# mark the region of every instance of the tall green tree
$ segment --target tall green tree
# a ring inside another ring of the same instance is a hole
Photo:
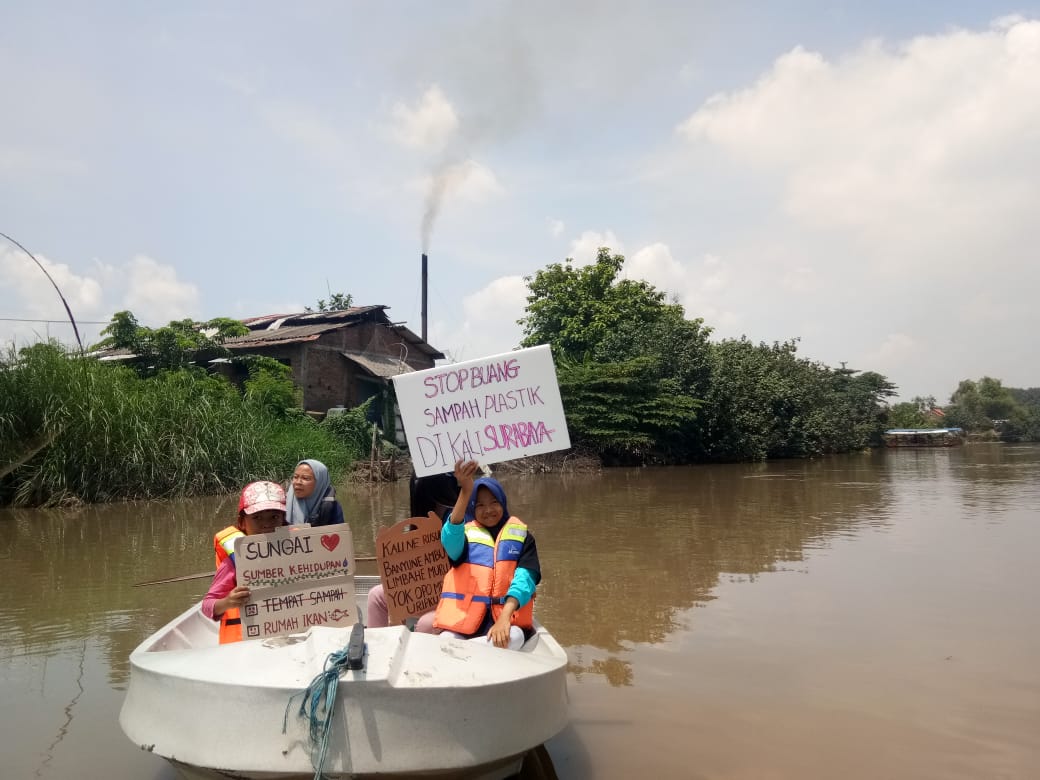
[[[934,396],[915,396],[911,401],[895,404],[889,410],[885,421],[888,427],[893,428],[920,429],[933,428],[939,425],[945,425],[947,421],[933,412],[936,408],[936,400]]]
[[[570,258],[564,264],[554,263],[525,278],[529,289],[525,316],[518,321],[525,334],[520,346],[528,347],[549,343],[558,359],[583,361],[612,333],[628,322],[655,321],[664,308],[665,295],[646,282],[618,278],[625,260],[622,255],[610,253],[609,248],[600,248],[594,264],[576,268]]]
[[[131,311],[121,311],[113,315],[112,321],[100,332],[105,337],[97,346],[106,349],[123,349],[139,357],[137,364],[139,373],[146,375],[164,370],[184,368],[192,364],[200,354],[212,357],[229,354],[221,345],[226,339],[247,334],[249,329],[238,320],[222,317],[199,323],[190,320],[172,321],[166,326],[154,329],[140,325]]]
[[[698,399],[707,391],[711,370],[711,328],[704,325],[702,318],[687,319],[682,306],[674,303],[661,305],[652,317],[645,320],[630,318],[624,320],[606,334],[592,352],[592,358],[599,362],[624,361],[644,357],[654,358],[659,378],[674,381],[678,391]]]
[[[824,381],[829,381],[829,390],[824,392],[825,405],[830,411],[827,421],[827,431],[824,438],[827,452],[842,452],[880,445],[882,432],[889,427],[887,401],[897,393],[897,387],[881,374],[871,371],[859,372],[843,368],[833,370],[816,363],[816,370],[824,373]]]
[[[715,460],[755,460],[784,457],[805,457],[864,448],[879,441],[884,424],[884,399],[894,394],[895,386],[879,373],[837,369],[797,356],[797,341],[756,344],[745,338],[723,340],[713,346],[710,385],[698,420],[700,457]]]
[[[677,450],[685,452],[684,437],[689,433],[696,418],[697,401],[681,392],[675,379],[661,378],[661,372],[653,357],[642,357],[620,362],[598,363],[591,361],[561,364],[558,371],[561,395],[567,413],[568,425],[576,444],[595,450],[606,463],[640,463],[655,459],[655,455],[668,455]]]
[[[797,340],[758,345],[744,338],[710,343],[711,330],[699,319],[688,319],[682,307],[646,282],[622,278],[624,257],[603,248],[592,265],[575,267],[572,261],[551,264],[527,279],[529,291],[525,316],[519,321],[524,333],[523,347],[550,343],[557,361],[557,373],[573,439],[593,446],[608,461],[754,460],[775,457],[803,457],[862,448],[878,442],[886,421],[885,400],[895,394],[895,386],[879,373],[830,368],[797,355]]]
[[[929,427],[929,421],[916,402],[912,401],[896,403],[889,409],[888,424],[890,428],[902,428],[906,429],[925,428]]]
[[[562,397],[574,439],[597,450],[606,461],[619,462],[662,459],[683,460],[689,457],[699,395],[706,389],[710,372],[709,330],[700,319],[687,320],[680,304],[666,302],[666,295],[647,282],[620,278],[625,258],[602,247],[594,264],[576,268],[571,261],[554,263],[526,279],[529,289],[526,316],[519,321],[525,333],[522,347],[549,343],[556,358]]]
[[[1006,388],[1017,403],[1019,407],[1012,412],[1007,421],[1001,428],[1000,435],[1003,440],[1010,441],[1040,441],[1040,388],[1028,388],[1024,389]]]
[[[948,423],[976,432],[993,429],[993,420],[1007,420],[1021,407],[1009,389],[1003,387],[1001,380],[983,376],[979,381],[967,380],[961,381],[951,397],[950,404],[946,411],[946,419]]]
[[[1009,392],[1016,401],[1024,406],[1034,408],[1040,412],[1040,388],[1035,387],[1022,389],[1014,388],[1007,388]]]

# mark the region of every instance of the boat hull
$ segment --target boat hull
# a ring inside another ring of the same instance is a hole
[[[391,778],[398,775],[501,778],[516,772],[524,753],[558,733],[567,724],[566,653],[541,626],[522,651],[505,651],[480,643],[410,632],[404,627],[366,629],[365,669],[341,672],[324,768],[329,778]],[[294,699],[286,718],[290,698],[307,687],[323,667],[326,657],[345,648],[351,630],[343,628],[313,627],[303,634],[219,646],[216,624],[202,615],[197,604],[145,641],[131,655],[131,676],[119,723],[129,738],[146,750],[166,757],[187,777],[286,778],[315,776],[308,739],[309,720],[297,716],[300,698]]]
[[[429,771],[399,774],[340,775],[325,773],[325,777],[338,780],[349,776],[354,780],[406,780],[418,778],[451,778],[455,780],[499,780],[516,777],[522,771],[523,757],[514,757],[483,766],[447,771]],[[214,770],[184,764],[171,760],[171,764],[183,780],[225,780],[230,777],[239,780],[313,780],[314,772],[291,774],[246,773]]]

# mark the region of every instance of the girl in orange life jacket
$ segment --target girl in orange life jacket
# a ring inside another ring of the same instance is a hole
[[[210,588],[203,600],[201,611],[209,618],[220,621],[220,643],[239,641],[242,637],[239,609],[248,600],[250,593],[248,587],[237,584],[234,556],[229,556],[220,563]],[[240,500],[237,527],[246,535],[269,533],[286,523],[286,498],[284,490],[273,482],[262,481],[251,483],[244,488]]]
[[[441,540],[452,566],[445,577],[434,625],[446,633],[462,638],[479,638],[500,648],[520,649],[532,628],[534,592],[541,576],[535,540],[522,520],[510,514],[504,489],[493,477],[473,480],[479,465],[473,461],[458,461],[454,472],[460,486],[460,494],[441,532]]]

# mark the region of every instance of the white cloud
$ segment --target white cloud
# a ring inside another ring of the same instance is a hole
[[[624,245],[610,229],[602,233],[592,230],[583,232],[579,238],[572,241],[568,257],[574,261],[574,265],[579,266],[588,265],[595,261],[599,247],[608,247],[614,255],[618,253],[624,254]]]
[[[722,303],[730,287],[731,271],[727,264],[718,256],[709,254],[702,257],[699,264],[679,262],[673,255],[668,245],[658,242],[638,250],[627,261],[622,273],[625,278],[645,280],[667,294],[668,299],[677,298],[689,317],[705,317],[709,325],[734,325],[741,319]]]
[[[428,88],[413,108],[401,102],[393,106],[392,113],[395,123],[392,129],[392,134],[397,141],[406,147],[429,152],[437,152],[443,150],[458,131],[459,120],[454,108],[438,85],[434,84]]]
[[[130,309],[144,326],[163,326],[171,320],[199,316],[199,290],[194,285],[179,280],[175,268],[143,255],[136,256],[130,262],[117,266],[96,262],[88,274],[76,274],[67,264],[55,262],[34,252],[67,301],[84,345],[96,341],[103,326],[93,322],[107,323],[116,310]],[[33,320],[28,322],[0,321],[0,341],[14,341],[20,346],[50,336],[70,345],[75,344],[75,337],[62,302],[51,283],[27,255],[13,248],[0,248],[0,292],[6,300],[5,310],[12,319]]]
[[[14,299],[7,297],[8,304],[25,311],[41,315],[64,309],[54,288],[55,284],[70,304],[90,309],[95,308],[100,299],[100,287],[94,279],[74,274],[67,264],[53,262],[44,255],[33,253],[40,265],[35,263],[29,255],[15,248],[0,249],[0,266],[5,283],[13,288]],[[48,275],[53,280],[54,286],[48,279]],[[40,266],[46,271],[46,275],[40,270]]]
[[[666,244],[658,242],[643,248],[626,260],[622,275],[628,278],[645,280],[664,291],[679,294],[690,285],[689,275],[686,269],[673,257],[670,249]]]
[[[164,325],[173,320],[199,316],[201,309],[199,302],[199,291],[196,285],[179,280],[175,267],[162,264],[145,255],[136,255],[125,269],[128,287],[123,299],[127,309],[133,311],[139,322],[153,326]]]
[[[893,49],[872,41],[850,56],[833,61],[799,47],[782,56],[751,88],[713,96],[679,127],[680,134],[691,143],[718,146],[760,173],[781,178],[784,189],[783,206],[788,215],[809,228],[849,230],[872,248],[881,240],[908,249],[890,267],[905,270],[907,261],[922,266],[934,260],[918,251],[953,229],[965,240],[985,242],[996,216],[1032,214],[1036,189],[1030,184],[1040,173],[1040,78],[1040,23],[1008,20],[980,33],[962,31],[914,39]]]
[[[751,202],[760,212],[746,217],[739,236],[711,246],[731,263],[742,284],[725,292],[727,309],[741,312],[752,339],[803,337],[802,350],[811,357],[828,361],[856,357],[856,367],[884,372],[910,394],[944,394],[969,372],[963,355],[985,355],[986,370],[1017,387],[1036,383],[1035,373],[1021,359],[1033,349],[1025,337],[1038,326],[1030,303],[1040,279],[1032,253],[1040,238],[1040,224],[1035,217],[1040,158],[1040,22],[1011,17],[980,30],[954,30],[897,43],[870,41],[845,56],[830,58],[800,47],[790,50],[748,87],[715,95],[696,108],[676,130],[685,147],[699,161],[709,160],[738,191],[729,200]],[[880,344],[873,330],[880,321],[893,330]]]
[[[559,237],[565,231],[565,224],[562,220],[556,219],[549,219],[549,228],[550,234],[554,237]]]
[[[479,290],[463,298],[461,312],[462,322],[435,322],[430,329],[431,342],[439,346],[454,363],[509,351],[517,346],[523,334],[517,320],[523,315],[528,289],[521,275],[496,278]]]
[[[43,255],[32,252],[52,280],[54,285],[26,253],[13,247],[0,247],[0,289],[5,301],[4,310],[12,320],[0,322],[0,338],[23,345],[50,336],[71,344],[76,341],[61,297],[63,297],[76,320],[81,339],[88,340],[98,329],[79,324],[81,320],[94,320],[105,315],[101,285],[96,279],[74,273],[68,265],[52,261]],[[36,320],[23,322],[13,320]]]

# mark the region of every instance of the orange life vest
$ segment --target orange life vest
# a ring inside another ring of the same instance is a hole
[[[436,610],[434,626],[466,635],[474,634],[483,624],[489,605],[494,620],[500,616],[527,534],[527,525],[515,517],[510,517],[499,532],[497,540],[492,538],[488,530],[474,520],[464,524],[468,550],[465,562],[451,568],[445,576],[441,597]],[[533,626],[533,597],[528,603],[514,612],[511,617],[511,623],[525,629]]]
[[[234,544],[236,539],[244,534],[237,526],[233,525],[225,528],[215,534],[214,539],[215,563],[218,568],[225,559],[234,557]]]
[[[223,561],[230,558],[234,564],[234,544],[236,539],[244,534],[237,526],[231,525],[217,532],[214,536],[215,565],[219,568]],[[219,640],[221,644],[240,641],[242,637],[242,631],[240,613],[239,608],[231,608],[220,616]]]
[[[219,640],[220,644],[242,641],[242,629],[240,615],[240,610],[237,608],[231,608],[220,616]]]

